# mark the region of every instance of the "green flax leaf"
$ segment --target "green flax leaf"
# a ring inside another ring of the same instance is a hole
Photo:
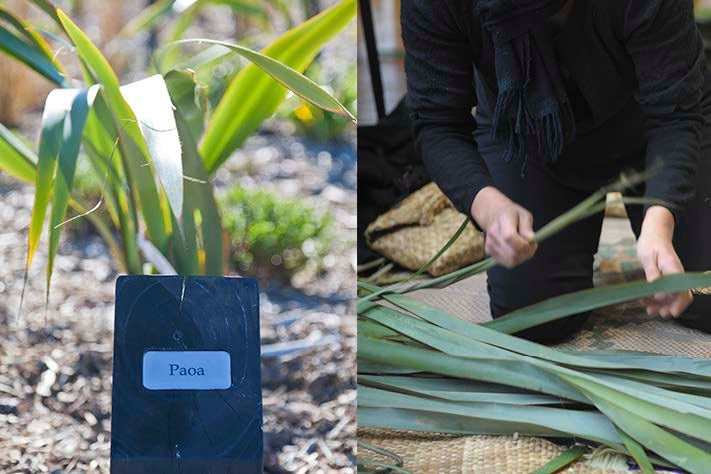
[[[287,90],[253,62],[241,70],[231,82],[216,108],[200,144],[200,151],[209,173],[214,173],[245,140],[256,131],[263,121],[273,115],[286,97]],[[261,53],[289,67],[301,74],[313,60],[322,46],[347,25],[356,14],[356,0],[344,0],[287,32],[264,49]]]
[[[57,252],[61,230],[60,225],[64,220],[70,200],[76,168],[76,164],[78,156],[85,124],[91,106],[100,86],[96,85],[88,89],[79,91],[72,100],[71,108],[65,115],[61,146],[59,151],[57,168],[54,187],[54,193],[50,217],[49,238],[49,247],[47,269],[47,293],[48,295],[54,262]]]
[[[163,76],[155,75],[151,77],[120,87],[121,92],[135,115],[144,138],[154,167],[166,194],[175,218],[180,222],[183,205],[183,172],[181,144],[173,112],[173,106]]]

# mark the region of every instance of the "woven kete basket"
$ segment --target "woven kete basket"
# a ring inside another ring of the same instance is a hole
[[[466,218],[464,214],[459,213],[434,183],[430,183],[406,198],[395,208],[382,215],[366,229],[366,237],[371,248],[385,257],[403,267],[414,271],[426,264],[447,242],[456,232]],[[465,230],[447,251],[427,271],[434,276],[442,275],[480,260],[484,257],[484,237],[470,222]]]

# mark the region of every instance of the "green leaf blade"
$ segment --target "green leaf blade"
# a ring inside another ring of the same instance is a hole
[[[87,36],[58,8],[57,14],[65,31],[76,47],[80,58],[87,71],[103,86],[101,96],[105,101],[106,107],[100,110],[100,119],[107,126],[113,124],[117,136],[120,136],[119,144],[129,187],[145,218],[146,228],[150,240],[164,255],[168,247],[170,228],[170,222],[161,207],[161,198],[150,168],[146,166],[149,156],[143,137],[134,114],[121,93],[118,78],[103,55]]]
[[[216,276],[223,276],[223,251],[222,222],[209,178],[197,148],[197,144],[190,131],[189,127],[178,110],[176,116],[178,129],[183,145],[183,163],[186,174],[189,178],[185,183],[186,195],[186,214],[191,213],[192,226],[199,226],[204,256],[204,263],[200,270],[206,274]],[[195,212],[199,212],[200,223],[194,219]]]
[[[65,82],[65,77],[55,65],[37,48],[23,41],[13,34],[7,29],[0,25],[0,49],[23,63],[57,85],[63,85]]]
[[[200,151],[209,173],[214,173],[217,169],[259,126],[263,121],[275,113],[279,105],[286,96],[286,89],[253,63],[241,70],[230,84],[218,105],[200,144]],[[320,48],[351,21],[356,12],[356,0],[343,0],[343,1],[287,32],[263,50],[262,54],[282,63],[301,74],[315,57]]]
[[[617,429],[626,447],[639,466],[643,474],[655,474],[655,470],[643,448],[639,443],[624,432],[624,431]]]
[[[554,474],[582,457],[587,451],[586,449],[580,446],[574,446],[566,450],[544,465],[532,472],[531,474]]]
[[[544,429],[573,434],[574,436],[616,447],[622,446],[622,441],[612,423],[603,415],[595,411],[570,410],[557,408],[526,406],[479,402],[454,402],[429,399],[362,386],[358,390],[359,406],[381,408],[407,409],[435,413],[439,413],[513,423],[524,421],[528,424],[538,426]]]
[[[72,100],[70,109],[65,115],[62,140],[58,155],[58,160],[50,219],[49,236],[49,247],[47,269],[47,291],[49,291],[54,262],[57,253],[61,231],[61,225],[64,220],[71,197],[73,186],[77,160],[81,144],[82,137],[89,110],[98,91],[99,86],[95,85],[87,90],[78,91]]]
[[[564,437],[565,433],[541,427],[521,421],[515,423],[455,415],[414,410],[391,408],[379,408],[363,406],[359,406],[357,417],[358,426],[365,427],[427,432],[456,434],[461,435],[511,435],[515,433],[527,436],[552,437]]]
[[[358,336],[358,354],[359,360],[385,364],[415,371],[421,371],[471,380],[491,381],[584,403],[591,403],[576,388],[559,377],[546,371],[528,364],[510,360],[479,360],[456,357],[430,350],[421,349],[361,336]]]
[[[358,375],[358,383],[364,385],[407,393],[424,395],[429,397],[458,402],[487,402],[520,405],[558,405],[563,401],[559,398],[521,390],[506,386],[474,382],[457,379],[447,379],[427,377]]]
[[[166,84],[162,76],[156,75],[121,87],[121,93],[136,117],[154,167],[162,185],[176,220],[180,223],[183,206],[183,172],[181,144],[173,111],[173,107]]]
[[[28,249],[26,270],[29,271],[32,261],[38,247],[45,220],[46,213],[53,190],[58,157],[62,146],[65,118],[74,98],[81,92],[77,89],[68,90],[60,89],[52,90],[47,98],[42,118],[42,125],[35,185],[35,194],[28,237]]]
[[[636,415],[604,398],[586,391],[600,409],[604,413],[622,430],[638,442],[652,451],[673,463],[695,474],[704,474],[711,465],[711,453],[705,452],[662,429],[640,416]]]
[[[691,272],[664,276],[652,282],[637,281],[589,289],[567,294],[546,300],[540,303],[514,311],[500,318],[484,323],[488,327],[501,332],[512,333],[575,314],[615,304],[650,296],[656,293],[672,293],[697,288],[711,286],[711,273]]]
[[[173,44],[202,43],[222,46],[246,58],[270,76],[284,87],[290,90],[303,99],[321,109],[344,116],[355,122],[355,117],[336,99],[317,84],[307,77],[293,69],[266,55],[262,54],[240,45],[208,39],[187,39],[177,41]]]
[[[16,178],[28,183],[34,183],[36,178],[36,170],[37,156],[17,137],[8,129],[4,125],[0,124],[0,169],[6,172]]]

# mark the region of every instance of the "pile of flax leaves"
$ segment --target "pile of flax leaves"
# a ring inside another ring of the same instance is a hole
[[[411,276],[384,288],[359,280],[358,321],[358,424],[364,427],[460,434],[521,435],[571,439],[571,447],[537,470],[536,474],[556,472],[592,450],[610,451],[630,457],[645,474],[654,473],[654,466],[683,470],[696,474],[707,473],[711,462],[711,360],[626,351],[561,351],[510,335],[516,332],[585,311],[645,297],[661,292],[675,292],[711,286],[710,273],[690,273],[667,276],[650,283],[639,281],[591,289],[559,296],[510,313],[506,316],[480,325],[468,322],[407,296],[408,292],[423,288],[442,288],[491,268],[496,263],[490,258],[438,278],[418,279],[461,233],[457,232],[434,258]],[[605,195],[642,180],[643,176],[622,177],[620,181],[600,190],[539,230],[534,239],[538,243],[573,223],[605,209]],[[363,472],[408,472],[400,458],[377,447],[362,443],[363,451],[372,451],[388,461],[374,461],[360,455],[358,463]],[[642,204],[645,200],[624,198],[626,204]]]

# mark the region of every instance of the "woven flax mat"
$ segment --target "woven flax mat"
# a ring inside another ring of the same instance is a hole
[[[566,449],[542,438],[503,436],[470,436],[462,437],[434,434],[358,428],[358,438],[395,453],[403,458],[405,467],[415,473],[460,474],[530,474]],[[606,454],[579,461],[559,472],[570,474],[618,474],[630,472],[625,458],[612,454]],[[365,459],[391,463],[393,461],[360,448],[359,455]]]
[[[403,458],[407,468],[416,473],[527,474],[551,460],[565,448],[540,438],[499,436],[477,436],[463,437],[368,429],[359,429],[359,438],[394,452]],[[635,302],[613,306],[595,312],[581,332],[572,340],[560,346],[570,350],[622,349],[711,358],[711,336],[656,317],[648,317],[641,303]],[[422,290],[411,293],[414,297],[469,321],[484,322],[490,319],[485,275],[478,275],[444,289]],[[634,236],[624,234],[612,242],[604,231],[596,261],[595,281],[597,286],[640,279],[644,276],[635,257]],[[596,459],[578,461],[562,472],[584,474],[631,472],[620,459]],[[361,455],[368,459],[378,459],[373,454],[361,449]]]
[[[619,349],[654,352],[672,355],[684,355],[711,359],[711,335],[685,327],[673,321],[648,316],[641,302],[630,302],[595,311],[582,330],[575,338],[560,346],[567,349],[586,350]],[[486,275],[478,275],[443,289],[429,289],[412,292],[412,296],[431,305],[441,308],[463,319],[479,323],[489,320],[489,301],[486,289]],[[599,286],[642,279],[644,274],[635,257],[635,242],[631,236],[611,243],[602,241],[596,258],[595,285]]]

